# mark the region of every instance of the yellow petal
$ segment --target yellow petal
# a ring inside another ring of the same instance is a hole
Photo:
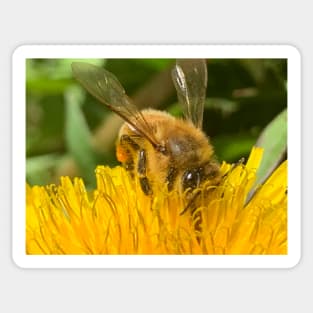
[[[287,250],[287,162],[283,163],[257,192],[247,205],[246,201],[254,183],[263,152],[261,148],[253,148],[246,166],[241,163],[234,165],[223,162],[221,169],[223,180],[219,186],[208,185],[194,192],[200,192],[199,206],[192,215],[188,213],[181,214],[184,209],[184,201],[176,191],[169,193],[164,189],[159,191],[152,197],[148,197],[143,193],[137,180],[133,180],[122,167],[111,168],[100,166],[96,169],[97,189],[88,192],[81,179],[70,180],[67,176],[60,179],[60,185],[26,187],[27,198],[26,203],[26,250],[28,254],[285,254]],[[197,230],[201,224],[201,231]]]

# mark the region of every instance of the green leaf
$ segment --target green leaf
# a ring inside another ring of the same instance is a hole
[[[144,64],[146,65],[152,69],[157,70],[161,70],[167,67],[173,63],[174,63],[175,60],[171,59],[141,59],[142,64]]]
[[[91,134],[81,109],[81,106],[85,97],[85,93],[77,86],[71,86],[65,94],[66,113],[65,130],[67,147],[80,168],[82,177],[90,184],[94,184],[94,173],[97,163],[97,158],[91,144]]]
[[[27,90],[28,91],[32,93],[32,95],[37,94],[46,96],[57,95],[63,94],[66,89],[72,84],[72,80],[68,79],[57,79],[53,80],[49,78],[39,78],[37,79],[29,80],[26,82],[26,86]]]
[[[53,178],[53,175],[56,162],[59,160],[59,156],[56,154],[46,154],[39,156],[31,157],[27,158],[26,163],[26,179],[29,184],[34,185],[43,185],[50,184]]]
[[[102,66],[104,65],[106,60],[102,59],[51,59],[41,62],[38,60],[28,59],[26,64],[27,66],[27,72],[26,70],[27,77],[26,82],[27,90],[34,94],[47,95],[63,94],[73,81],[71,66],[72,62],[77,61],[82,61],[97,65]]]
[[[262,161],[257,173],[257,180],[256,185],[263,183],[266,179],[272,172],[280,163],[283,159],[286,153],[287,149],[287,109],[285,109],[270,122],[263,131],[260,136],[255,145],[264,148],[264,153]]]
[[[85,62],[99,66],[103,66],[104,65],[106,60],[104,59],[59,59],[55,67],[53,72],[51,73],[50,77],[54,79],[70,79],[74,76],[72,76],[72,71],[71,64],[74,62]]]

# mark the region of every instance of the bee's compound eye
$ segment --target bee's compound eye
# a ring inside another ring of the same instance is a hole
[[[183,190],[186,190],[188,188],[194,189],[194,188],[198,187],[201,181],[201,170],[199,169],[193,169],[189,170],[186,170],[183,175],[182,178],[182,184]]]

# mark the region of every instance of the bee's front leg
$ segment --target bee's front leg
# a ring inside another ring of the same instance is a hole
[[[142,150],[139,150],[138,158],[137,171],[138,169],[139,180],[141,187],[141,188],[146,195],[150,195],[152,194],[152,190],[148,179],[146,175],[147,168],[146,167],[147,161],[146,156],[146,152],[144,149],[140,149]]]
[[[117,158],[123,165],[126,170],[130,172],[132,177],[134,177],[134,164],[133,153],[134,153],[139,150],[139,147],[137,143],[128,135],[122,135],[119,139],[116,152]]]

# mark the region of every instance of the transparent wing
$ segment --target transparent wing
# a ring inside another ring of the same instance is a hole
[[[202,127],[204,104],[205,100],[207,84],[207,69],[206,60],[202,59],[180,59],[176,61],[176,65],[172,72],[172,76],[180,103],[184,106],[184,114],[186,119],[191,121],[196,127],[201,129]]]
[[[134,104],[126,94],[124,89],[118,80],[114,75],[103,68],[90,64],[82,62],[72,62],[72,68],[73,76],[77,79],[86,90],[102,103],[106,105],[108,108],[116,113],[137,130],[139,134],[140,134],[150,141],[153,146],[160,146],[160,145],[155,138],[151,127],[135,104]]]

